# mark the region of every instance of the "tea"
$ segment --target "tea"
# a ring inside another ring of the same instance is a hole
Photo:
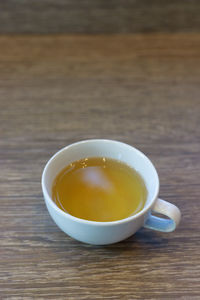
[[[139,174],[132,168],[120,161],[104,157],[89,157],[73,162],[64,168],[56,177],[53,183],[52,192],[52,198],[59,208],[73,216],[83,219],[103,222],[123,219],[137,213],[142,210],[145,204],[147,195],[147,190],[143,180]]]

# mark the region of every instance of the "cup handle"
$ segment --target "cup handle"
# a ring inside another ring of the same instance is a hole
[[[171,232],[175,230],[179,223],[181,218],[181,214],[179,208],[175,206],[175,205],[163,200],[158,198],[154,205],[152,209],[152,211],[165,215],[166,216],[170,218],[168,219],[160,218],[152,215],[152,214],[149,215],[144,225],[145,228],[147,228],[163,232]]]

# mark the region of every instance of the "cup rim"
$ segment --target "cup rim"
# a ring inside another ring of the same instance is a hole
[[[43,170],[42,175],[41,182],[44,199],[46,203],[50,204],[50,206],[60,214],[65,217],[69,218],[74,221],[90,225],[99,226],[110,226],[119,224],[123,223],[127,223],[133,220],[134,220],[148,212],[148,211],[152,206],[158,197],[159,189],[160,188],[159,177],[157,171],[155,167],[149,158],[142,152],[136,148],[130,145],[120,141],[108,139],[87,139],[70,144],[62,148],[53,155],[47,162]],[[154,170],[156,176],[157,182],[157,187],[155,190],[154,194],[149,202],[142,210],[135,214],[126,218],[114,221],[108,221],[104,222],[98,221],[93,221],[79,218],[69,214],[69,213],[65,212],[58,207],[50,197],[46,187],[45,180],[46,175],[48,167],[54,159],[64,151],[73,146],[84,143],[88,143],[89,142],[111,142],[123,145],[123,146],[127,146],[131,148],[141,156],[146,159]]]

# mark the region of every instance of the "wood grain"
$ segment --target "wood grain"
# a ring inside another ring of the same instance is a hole
[[[161,34],[159,35],[69,36],[65,35],[41,36],[0,36],[0,43],[0,193],[0,299],[188,299],[200,299],[200,240],[199,235],[200,225],[199,218],[200,212],[199,203],[200,187],[199,182],[200,160],[200,34]],[[105,247],[97,247],[81,244],[61,232],[51,219],[45,206],[41,190],[40,180],[42,171],[47,160],[59,149],[70,143],[87,138],[108,138],[120,140],[135,146],[147,154],[155,164],[161,180],[160,197],[176,204],[182,210],[182,221],[176,232],[165,234],[143,229],[127,240],[117,244]]]
[[[0,1],[0,33],[104,33],[114,33],[169,32],[200,32],[200,4],[199,0],[143,0],[109,0],[55,0],[7,0],[5,1]]]

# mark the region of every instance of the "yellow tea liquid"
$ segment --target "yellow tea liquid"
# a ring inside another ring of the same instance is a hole
[[[67,166],[58,174],[53,183],[52,192],[52,198],[59,208],[73,216],[83,219],[102,222],[119,220],[137,213],[142,210],[145,204],[147,196],[147,190],[143,180],[139,174],[134,169],[123,163],[117,160],[101,157],[91,157],[76,161]]]

